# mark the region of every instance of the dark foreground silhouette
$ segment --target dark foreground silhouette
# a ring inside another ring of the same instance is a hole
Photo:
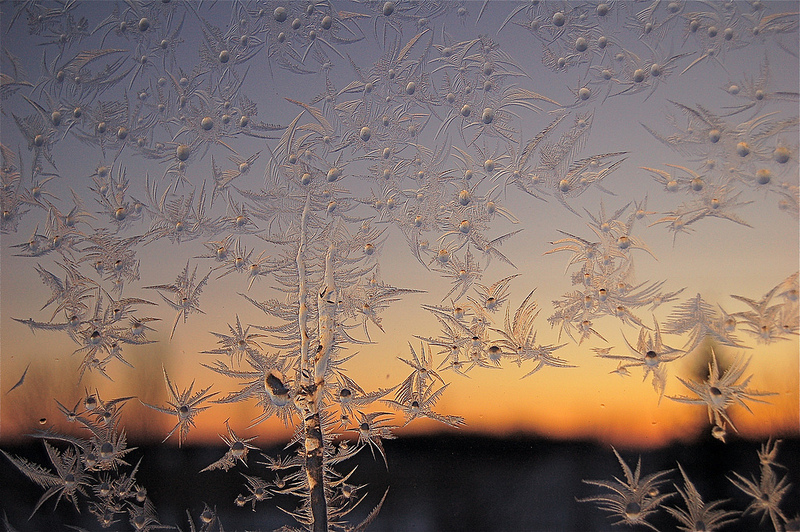
[[[592,503],[577,501],[604,491],[581,480],[625,478],[611,447],[585,442],[559,442],[521,437],[501,439],[449,435],[445,436],[409,437],[384,442],[390,468],[387,472],[379,456],[375,461],[365,449],[357,459],[358,468],[349,481],[361,487],[359,493],[369,492],[366,498],[351,515],[350,523],[358,522],[376,505],[388,487],[388,495],[371,531],[598,531],[627,529]],[[139,445],[127,461],[134,463],[143,456],[136,483],[145,486],[162,523],[190,530],[187,509],[199,530],[199,517],[206,505],[215,510],[225,530],[271,530],[296,523],[277,506],[293,511],[299,499],[281,494],[255,506],[236,507],[234,501],[247,482],[241,474],[269,476],[273,474],[257,463],[261,456],[253,454],[247,469],[238,464],[235,470],[198,472],[221,456],[226,449],[211,447],[175,447]],[[677,445],[641,453],[642,475],[673,469],[661,491],[676,491],[673,484],[684,485],[676,466],[679,462],[706,502],[726,498],[723,509],[743,511],[751,501],[727,479],[735,471],[746,478],[759,477],[758,451],[763,442],[733,441],[726,444],[710,439],[691,445]],[[0,506],[11,526],[20,531],[49,531],[70,530],[67,525],[102,530],[83,500],[80,514],[69,501],[62,500],[53,512],[54,497],[46,502],[29,521],[30,513],[43,492],[2,457],[0,464]],[[793,487],[786,493],[781,508],[788,518],[797,517],[800,507],[800,439],[783,439],[777,458]],[[30,445],[4,448],[9,454],[26,457],[41,464],[49,463],[41,443],[35,440]],[[772,530],[768,517],[762,524],[759,515],[745,515],[722,530]],[[676,529],[678,523],[663,509],[650,520],[660,530]],[[619,450],[624,460],[634,469],[640,452]],[[109,530],[133,530],[123,514]],[[683,502],[677,494],[664,504],[683,508]],[[281,454],[281,448],[263,449],[272,455]]]

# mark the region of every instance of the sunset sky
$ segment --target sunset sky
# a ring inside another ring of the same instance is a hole
[[[769,41],[730,51],[718,64],[705,62],[680,75],[693,58],[681,58],[681,67],[664,80],[650,98],[643,93],[593,100],[594,118],[591,135],[580,155],[626,151],[622,165],[597,188],[569,201],[578,216],[565,209],[554,197],[534,200],[510,186],[498,200],[520,220],[516,225],[498,217],[491,229],[492,237],[523,229],[499,248],[516,267],[494,259],[479,282],[488,285],[512,274],[509,300],[492,316],[492,326],[502,328],[507,307],[512,313],[532,289],[539,306],[537,344],[567,344],[555,353],[576,368],[546,368],[522,380],[534,365],[504,360],[502,369],[476,368],[466,378],[443,368],[439,373],[449,385],[434,411],[466,418],[463,431],[502,436],[523,433],[558,439],[594,439],[624,447],[653,448],[675,440],[691,440],[711,431],[705,406],[677,403],[668,396],[691,395],[677,378],[703,380],[711,349],[704,346],[669,364],[665,394],[661,400],[639,366],[628,377],[614,373],[618,361],[596,357],[592,348],[612,347],[613,354],[631,355],[625,340],[635,346],[640,328],[605,315],[593,324],[600,334],[578,344],[547,322],[555,301],[574,290],[569,252],[546,254],[566,232],[590,240],[596,237],[587,224],[603,208],[608,215],[647,196],[649,216],[635,224],[633,232],[653,252],[632,251],[637,282],[664,282],[663,292],[683,290],[672,303],[634,310],[647,327],[666,322],[675,306],[699,294],[718,311],[745,312],[749,308],[731,294],[757,300],[798,270],[800,233],[796,216],[779,209],[776,191],[741,185],[743,205],[735,211],[748,225],[713,217],[698,221],[693,232],[674,235],[658,220],[688,198],[672,195],[642,167],[669,170],[669,163],[698,170],[709,164],[675,152],[657,141],[642,126],[669,133],[668,115],[683,116],[671,102],[720,109],[740,103],[724,91],[728,84],[756,79],[765,56],[769,56],[769,91],[797,91],[799,61]],[[114,361],[110,368],[111,381],[94,372],[78,383],[79,347],[64,332],[34,331],[12,318],[49,321],[53,307],[41,308],[51,295],[34,268],[38,265],[64,278],[56,253],[36,258],[14,256],[35,231],[43,231],[48,213],[32,208],[15,231],[0,235],[0,444],[19,441],[28,432],[47,427],[70,431],[54,400],[70,407],[95,389],[104,400],[133,396],[124,407],[124,425],[130,441],[162,440],[176,420],[140,404],[164,405],[167,400],[162,365],[179,389],[208,387],[222,397],[240,386],[205,367],[219,357],[200,353],[218,347],[214,332],[225,333],[238,316],[243,326],[265,324],[265,315],[239,294],[259,300],[282,296],[268,277],[250,287],[242,276],[213,273],[200,299],[203,312],[179,321],[173,339],[169,337],[175,314],[148,286],[172,283],[187,262],[203,276],[213,263],[195,258],[207,251],[201,239],[175,245],[163,239],[137,248],[141,280],[125,286],[124,295],[157,301],[160,306],[142,307],[138,314],[157,318],[149,345],[124,347],[129,367]],[[411,369],[397,358],[409,358],[409,342],[419,351],[421,337],[438,337],[440,324],[421,305],[446,305],[449,281],[428,270],[412,256],[400,230],[390,226],[380,257],[380,278],[391,285],[415,290],[381,314],[384,331],[367,324],[373,344],[348,346],[344,356],[359,352],[344,368],[365,391],[396,386]],[[775,393],[762,404],[749,402],[752,413],[733,405],[728,411],[741,437],[752,438],[800,434],[800,345],[796,334],[764,345],[739,328],[737,336],[747,349],[715,347],[722,368],[741,354],[748,358],[749,390]],[[494,35],[513,4],[493,1],[479,25],[450,23],[445,30],[457,41],[488,31],[529,76],[519,83],[564,104],[574,101],[574,88],[585,81],[576,71],[558,75],[543,67],[539,42],[514,24]],[[301,109],[283,98],[311,102],[325,84],[324,74],[295,75],[253,63],[242,87],[259,104],[259,120],[287,125]],[[253,401],[228,405],[210,404],[210,409],[199,414],[187,440],[188,444],[219,443],[225,420],[242,436],[258,435],[257,444],[286,442],[293,431],[274,418],[248,429],[260,412]],[[88,189],[98,165],[112,163],[113,154],[68,137],[53,149],[59,177],[46,185],[67,207],[71,189],[83,196],[90,212],[98,208]],[[3,101],[2,144],[23,155],[23,187],[31,188],[30,151],[11,114],[29,115],[33,109],[18,96]],[[18,56],[32,83],[36,81],[43,56],[21,22],[10,30],[4,11],[2,45]],[[123,152],[114,164],[127,166],[134,197],[146,198],[145,175],[158,180],[167,164]],[[239,138],[235,148],[240,155],[260,154],[245,186],[260,187],[274,140]],[[788,166],[775,169],[776,181],[798,186],[798,138],[796,126],[778,139],[793,151]],[[553,120],[553,105],[528,115],[516,125],[530,138]],[[193,162],[188,175],[194,184],[211,187],[211,154]],[[757,111],[797,120],[797,101],[775,100]],[[184,62],[188,70],[196,62],[198,33],[183,30]],[[372,64],[381,50],[356,44],[347,49],[356,64]],[[443,430],[443,424],[417,419],[395,432],[401,435]],[[339,57],[330,75],[339,89],[354,77],[350,65]],[[352,194],[365,198],[381,189],[366,180],[352,180]],[[664,333],[664,343],[680,350],[688,338]],[[623,43],[636,39],[620,21],[615,34]],[[725,118],[733,127],[754,117],[751,111]],[[250,234],[246,243],[258,253],[267,246]],[[437,123],[431,123],[422,141],[433,145]],[[214,151],[215,163],[229,166],[227,151]],[[133,226],[124,236],[146,233],[147,221]],[[796,3],[776,3],[773,10],[787,10]],[[213,206],[215,214],[225,214],[223,200]],[[24,384],[11,391],[29,364]],[[665,53],[672,48],[667,37],[658,52]],[[376,402],[370,409],[389,410],[389,406]],[[796,47],[797,29],[786,41]],[[442,29],[436,30],[434,43],[443,40]],[[678,35],[671,44],[678,51],[682,41]],[[85,46],[98,46],[94,35]],[[95,273],[84,263],[85,276]],[[371,26],[363,32],[373,39]],[[414,35],[404,32],[404,43]]]

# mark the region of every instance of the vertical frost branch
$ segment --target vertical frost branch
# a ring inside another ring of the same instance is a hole
[[[308,362],[309,338],[307,324],[308,315],[307,296],[307,283],[304,257],[307,241],[307,220],[310,207],[310,192],[308,192],[301,217],[300,240],[296,260],[298,275],[298,300],[299,304],[298,319],[298,323],[301,341],[300,345],[301,359],[301,369],[304,371]]]
[[[305,468],[309,490],[309,499],[312,522],[312,529],[316,532],[327,531],[327,505],[324,492],[323,475],[323,441],[317,400],[316,383],[311,380],[309,349],[307,289],[307,283],[304,254],[306,250],[308,226],[307,222],[310,209],[310,192],[308,193],[301,217],[300,238],[296,260],[298,273],[298,323],[301,341],[300,345],[301,355],[301,379],[306,397],[303,406],[303,414],[305,445]]]
[[[323,476],[324,464],[324,446],[320,415],[320,406],[321,392],[324,386],[324,377],[331,351],[334,338],[335,300],[330,300],[335,294],[333,267],[333,255],[335,248],[332,242],[326,254],[323,287],[318,293],[319,334],[319,347],[313,359],[314,368],[313,373],[314,381],[309,384],[305,420],[305,462],[307,479],[309,484],[312,519],[312,529],[316,532],[327,531],[327,503],[325,496]]]
[[[324,285],[318,294],[319,336],[319,349],[314,358],[314,383],[317,388],[324,386],[324,378],[333,347],[334,337],[336,302],[336,292],[333,259],[335,251],[335,244],[331,242],[327,251],[325,259]]]

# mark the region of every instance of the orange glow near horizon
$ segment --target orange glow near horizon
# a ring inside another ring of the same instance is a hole
[[[592,440],[627,448],[655,448],[677,441],[692,441],[711,429],[704,405],[688,405],[669,400],[670,395],[687,395],[687,391],[674,376],[686,377],[691,360],[680,360],[669,365],[667,390],[660,404],[649,378],[642,382],[641,371],[633,371],[628,378],[608,372],[614,367],[613,361],[597,359],[585,350],[574,349],[576,368],[546,368],[528,378],[520,379],[528,370],[508,363],[503,370],[484,369],[468,378],[452,375],[451,384],[435,410],[443,414],[464,416],[466,424],[459,432],[428,419],[419,419],[394,431],[398,436],[431,434],[444,431],[500,437],[526,435],[557,439]],[[88,390],[97,390],[103,400],[135,394],[125,407],[122,426],[131,442],[161,441],[175,424],[175,419],[145,407],[139,401],[161,406],[167,401],[161,369],[146,353],[130,358],[137,374],[114,383],[91,376],[77,389],[70,383],[74,374],[68,368],[77,362],[66,358],[49,365],[52,373],[47,374],[44,363],[35,362],[24,385],[3,398],[0,443],[26,442],[24,435],[49,426],[68,433],[72,427],[64,420],[52,398],[56,398],[69,408]],[[728,410],[739,432],[729,437],[761,439],[771,436],[800,436],[798,345],[796,341],[742,350],[717,350],[721,366],[739,351],[752,358],[745,376],[754,375],[747,388],[777,394],[761,398],[765,403],[748,402],[753,414],[736,405]],[[225,420],[240,436],[257,436],[259,445],[287,443],[293,431],[274,417],[248,429],[258,412],[254,400],[231,404],[207,404],[212,408],[199,414],[185,443],[221,445],[220,434],[225,434]],[[213,383],[212,391],[220,392],[216,399],[238,388],[232,379],[215,379],[212,371],[198,371],[194,363],[167,366],[171,379],[182,390],[194,380],[195,392]],[[376,374],[366,365],[354,365],[350,375],[366,390],[390,387],[404,378],[407,366],[396,359],[379,367],[390,373]],[[9,389],[25,366],[16,360],[6,360],[2,377],[2,389]],[[388,405],[377,402],[366,410],[392,411]],[[177,445],[177,435],[173,435],[166,444]],[[398,414],[394,422],[403,424],[402,414]],[[345,437],[355,437],[354,432],[345,432]],[[70,375],[68,382],[57,376]]]

